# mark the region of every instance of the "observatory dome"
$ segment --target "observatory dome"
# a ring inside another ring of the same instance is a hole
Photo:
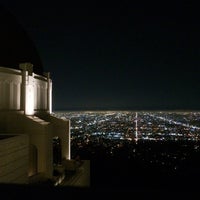
[[[33,42],[21,25],[20,25],[12,14],[7,11],[0,5],[0,24],[1,28],[0,35],[0,66],[2,67],[6,67],[10,68],[19,69],[19,64],[28,62],[33,64],[33,71],[34,73],[42,75],[43,73],[43,67],[41,59]]]

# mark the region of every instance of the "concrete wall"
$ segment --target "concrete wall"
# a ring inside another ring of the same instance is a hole
[[[16,111],[16,113],[11,112],[7,112],[3,111],[5,112],[0,111],[0,135],[2,132],[2,134],[6,133],[11,134],[24,134],[24,126],[20,126],[23,124],[23,119],[24,118],[20,117],[24,115],[22,113],[21,115],[19,111],[19,115]]]
[[[0,183],[9,183],[24,184],[28,183],[28,175],[29,155],[29,137],[26,135],[17,135],[10,137],[8,137],[12,135],[7,135],[5,136],[8,136],[4,138],[5,135],[1,135],[0,136]]]
[[[70,120],[66,120],[55,118],[57,117],[50,116],[49,121],[51,122],[52,126],[52,133],[53,137],[56,136],[57,136],[61,139],[62,155],[62,159],[71,159],[71,154],[70,149],[71,144],[70,143],[71,138],[70,137]]]
[[[30,144],[34,145],[36,147],[37,151],[37,170],[36,170],[38,173],[42,173],[47,177],[52,177],[53,165],[53,161],[52,157],[53,153],[52,146],[52,137],[51,124],[35,116],[28,116],[18,113],[14,113],[4,112],[4,115],[1,111],[0,114],[0,130],[4,131],[4,133],[11,134],[15,131],[15,134],[26,134],[30,139]],[[32,169],[32,160],[30,159],[36,159],[31,157],[30,156],[29,175],[33,175],[32,173],[36,169]]]
[[[0,106],[0,110],[20,110],[21,86],[22,79],[20,70],[15,70],[3,68],[0,67]]]
[[[47,177],[52,177],[53,167],[53,158],[52,139],[51,124],[48,122],[46,122],[36,117],[29,117],[25,126],[25,130],[29,133],[31,144],[33,144],[37,149],[37,171],[38,173],[42,173]],[[31,130],[30,128],[31,126]]]
[[[48,109],[48,102],[47,100],[48,96],[47,98],[48,90],[47,92],[48,88],[47,81],[43,79],[45,78],[40,76],[35,76],[34,83],[35,81],[34,86],[34,109],[37,110],[41,110],[39,109],[46,110]]]
[[[62,155],[62,159],[71,159],[71,154],[70,149],[71,151],[71,147],[70,140],[71,142],[70,124],[70,120],[68,119],[62,119],[55,117],[51,115],[48,115],[44,113],[41,113],[37,116],[40,116],[40,118],[46,120],[44,121],[48,121],[51,125],[52,138],[53,137],[58,136],[61,140]]]

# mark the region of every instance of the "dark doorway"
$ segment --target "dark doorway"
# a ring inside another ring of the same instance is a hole
[[[61,139],[57,136],[55,137],[53,137],[53,164],[56,165],[60,165],[62,162],[62,154],[61,143]]]
[[[32,144],[30,146],[30,165],[29,176],[31,176],[37,174],[38,170],[38,166],[37,168],[38,162],[38,151],[36,146]]]

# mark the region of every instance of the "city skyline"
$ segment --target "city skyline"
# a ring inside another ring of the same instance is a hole
[[[10,11],[24,28],[33,40],[43,62],[44,71],[50,71],[53,82],[53,110],[70,109],[80,110],[87,109],[106,109],[171,110],[200,110],[200,90],[199,75],[200,71],[199,52],[199,35],[200,31],[198,17],[199,15],[195,4],[176,1],[172,4],[163,5],[162,3],[134,3],[111,6],[94,7],[84,6],[66,5],[59,2],[55,4],[29,1],[14,2],[10,1],[4,1],[3,4],[8,11]]]

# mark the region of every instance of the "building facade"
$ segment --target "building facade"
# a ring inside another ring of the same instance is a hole
[[[28,164],[26,169],[27,177],[39,176],[51,179],[53,176],[54,165],[53,160],[53,138],[56,137],[60,139],[61,151],[61,160],[64,164],[66,160],[70,160],[70,121],[68,120],[59,119],[51,115],[52,111],[52,81],[49,73],[44,73],[44,75],[39,75],[33,72],[34,66],[30,63],[19,63],[19,69],[4,67],[0,67],[0,135],[13,135],[17,136],[24,135],[28,138],[27,145]],[[0,160],[4,157],[10,158],[20,156],[20,151],[16,151],[11,152],[12,156],[6,156],[6,153],[0,142]],[[9,172],[4,170],[6,172],[0,174],[0,182],[9,182]],[[10,138],[0,137],[2,144]],[[18,144],[16,139],[16,149],[21,148]],[[3,168],[0,164],[0,172]],[[26,168],[25,164],[23,168]],[[22,161],[21,165],[23,165]]]

